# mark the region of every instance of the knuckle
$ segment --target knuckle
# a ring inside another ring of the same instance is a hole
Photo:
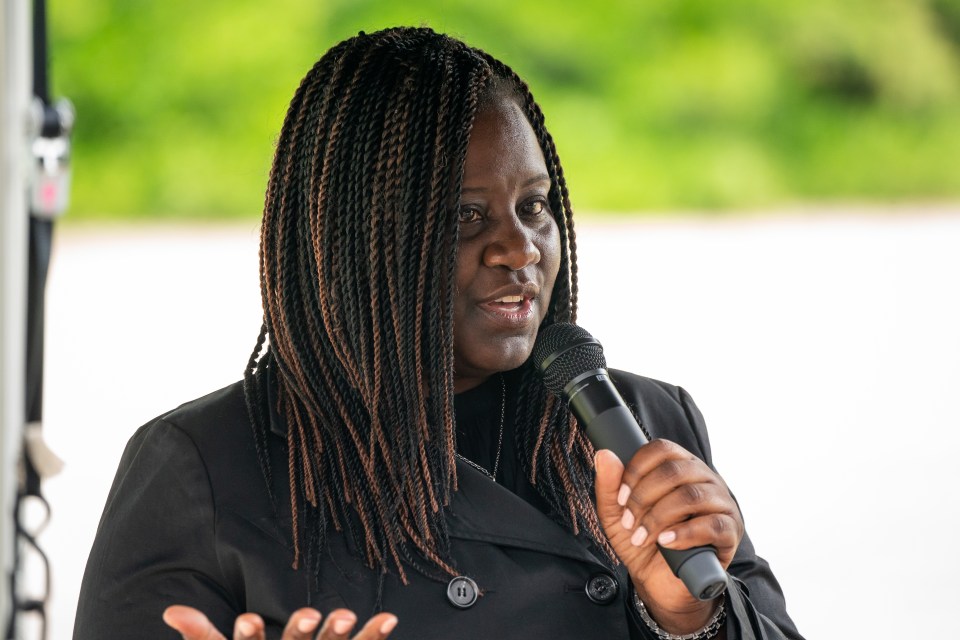
[[[703,492],[697,484],[688,484],[682,486],[681,490],[684,502],[689,505],[695,505],[701,503],[704,497]]]
[[[660,438],[652,442],[657,445],[658,449],[664,453],[674,455],[686,453],[685,449],[676,443],[670,440]]]
[[[631,459],[625,466],[623,476],[623,480],[628,481],[633,481],[641,475],[642,467],[640,463],[635,459]]]
[[[660,471],[663,476],[667,478],[675,478],[681,475],[683,471],[683,467],[678,460],[671,459],[664,462],[660,465]]]
[[[718,515],[710,518],[709,524],[713,533],[718,536],[722,536],[726,534],[730,531],[730,527],[726,521],[726,519]]]
[[[642,495],[635,491],[628,496],[627,507],[633,506],[635,511],[638,510],[644,509],[646,506]]]
[[[651,441],[646,447],[652,451],[657,452],[661,454],[665,452],[669,452],[673,443],[667,440],[660,438],[658,438]]]
[[[650,534],[658,532],[667,525],[660,509],[656,508],[656,507],[647,512],[641,522]]]

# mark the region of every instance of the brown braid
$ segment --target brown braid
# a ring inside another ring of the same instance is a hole
[[[426,28],[397,28],[347,39],[326,53],[307,74],[294,96],[280,134],[266,194],[260,249],[260,273],[265,323],[245,373],[244,387],[261,465],[272,496],[267,399],[268,369],[276,387],[277,410],[286,420],[287,464],[296,567],[303,559],[316,570],[329,526],[348,535],[372,568],[395,572],[406,583],[409,569],[437,578],[454,574],[444,510],[457,486],[454,444],[453,381],[453,310],[460,192],[467,145],[476,113],[493,94],[509,95],[523,107],[540,143],[551,179],[549,201],[561,232],[561,266],[545,323],[574,321],[577,297],[576,246],[569,195],[555,146],[529,88],[508,67],[481,51]],[[524,367],[518,377],[517,444],[524,470],[570,531],[586,531],[606,549],[593,506],[592,446],[574,428],[569,414]]]

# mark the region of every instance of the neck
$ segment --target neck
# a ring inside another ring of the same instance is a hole
[[[467,391],[481,385],[491,377],[489,376],[463,377],[454,376],[454,392],[455,394]]]

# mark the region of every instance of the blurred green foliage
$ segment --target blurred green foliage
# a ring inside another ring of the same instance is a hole
[[[57,94],[69,96],[77,106],[72,217],[222,217],[259,215],[274,141],[290,97],[303,74],[328,47],[355,33],[398,24],[424,24],[457,36],[503,59],[527,79],[542,105],[559,148],[578,210],[626,211],[767,206],[802,199],[951,199],[960,193],[960,0],[686,0],[637,2],[633,0],[551,1],[486,0],[482,2],[338,0],[226,1],[62,0],[50,4],[52,76]]]

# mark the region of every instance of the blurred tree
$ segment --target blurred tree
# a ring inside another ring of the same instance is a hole
[[[624,0],[451,3],[446,0],[352,0],[256,2],[215,0],[206,3],[89,0],[52,6],[54,82],[78,106],[74,217],[158,215],[208,217],[258,215],[275,137],[289,97],[308,66],[332,44],[359,31],[399,24],[425,24],[460,37],[507,61],[528,81],[544,107],[565,164],[578,210],[635,210],[759,206],[806,198],[950,198],[960,191],[960,129],[960,0],[780,0],[644,2]]]

